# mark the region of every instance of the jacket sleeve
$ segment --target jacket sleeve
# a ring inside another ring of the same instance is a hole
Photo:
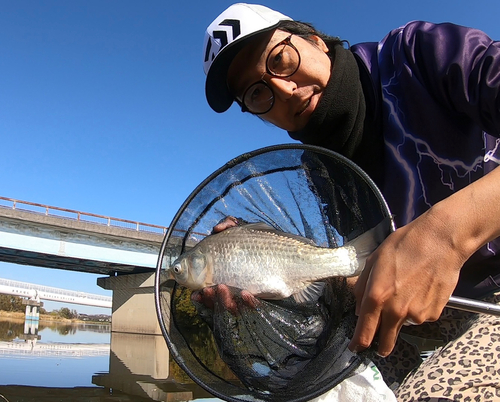
[[[492,40],[482,31],[448,23],[436,24],[425,22],[411,22],[404,27],[400,33],[405,56],[410,68],[417,78],[439,102],[451,109],[467,115],[480,125],[483,130],[491,134],[500,135],[500,42]]]

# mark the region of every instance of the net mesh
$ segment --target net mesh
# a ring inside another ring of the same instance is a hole
[[[178,256],[212,233],[214,227],[229,216],[238,218],[238,222],[264,222],[279,230],[309,238],[319,247],[339,247],[375,226],[390,215],[387,205],[372,181],[351,162],[336,153],[317,147],[301,145],[284,145],[261,149],[232,160],[201,183],[181,207],[165,236],[157,269],[155,289],[158,316],[163,333],[173,357],[195,382],[219,398],[230,401],[299,401],[308,400],[325,392],[339,383],[366,361],[366,355],[351,355],[346,348],[354,327],[354,301],[344,278],[333,278],[327,281],[321,298],[314,302],[297,304],[292,298],[276,301],[257,299],[243,290],[222,285],[193,292],[165,279],[165,271]]]

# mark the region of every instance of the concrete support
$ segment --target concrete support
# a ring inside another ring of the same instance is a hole
[[[112,321],[111,328],[112,332],[120,332],[138,334],[162,335],[156,314],[154,296],[154,286],[155,272],[147,273],[124,275],[109,277],[98,278],[97,283],[102,288],[113,291],[112,302]]]
[[[25,319],[25,320],[30,321],[38,321],[39,319],[39,308],[44,305],[40,301],[28,300],[23,300],[23,304],[26,304]]]
[[[140,334],[118,333],[111,333],[111,350],[112,354],[110,360],[110,372],[116,373],[120,377],[126,376],[127,373],[133,373],[140,376],[148,376],[155,380],[160,379],[167,379],[169,376],[169,352],[164,338],[160,335],[146,335]]]
[[[39,320],[39,308],[43,306],[43,302],[42,302],[37,298],[33,299],[23,299],[23,304],[26,304],[25,317],[24,334],[20,335],[20,338],[29,341],[33,341],[35,342],[41,338],[38,334]]]
[[[169,352],[163,337],[158,335],[147,335],[120,333],[112,332],[111,337],[111,348],[109,373],[95,374],[92,379],[93,384],[107,388],[121,391],[129,395],[133,395],[155,401],[170,402],[190,401],[202,398],[210,398],[214,401],[213,397],[190,380],[186,380],[185,375],[179,377],[180,369],[171,369],[173,364],[169,356]]]

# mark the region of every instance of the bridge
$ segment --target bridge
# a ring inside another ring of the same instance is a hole
[[[108,275],[125,274],[153,271],[156,266],[159,251],[166,227],[88,213],[8,198],[0,196],[0,261],[36,266]]]
[[[107,296],[100,295],[81,292],[40,285],[17,281],[0,278],[0,294],[4,294],[35,299],[54,301],[82,305],[107,308],[112,308],[112,298]]]
[[[105,275],[97,279],[97,284],[103,288],[113,291],[112,302],[112,332],[119,332],[161,335],[154,305],[154,273],[166,227],[41,204],[4,197],[0,197],[0,261],[35,266]],[[33,307],[28,299],[27,316],[33,314]],[[61,296],[57,291],[53,291],[53,296]],[[181,238],[183,233],[173,234]],[[78,297],[78,294],[67,297]]]

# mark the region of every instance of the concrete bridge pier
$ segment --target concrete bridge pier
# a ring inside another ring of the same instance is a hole
[[[208,398],[212,396],[192,382],[177,377],[176,371],[172,370],[170,355],[159,325],[155,308],[154,292],[155,272],[151,272],[98,278],[97,283],[102,288],[113,291],[112,298],[111,347],[109,374],[99,374],[94,376],[92,380],[94,384],[112,389],[117,389],[128,394],[149,398],[156,401],[189,401],[201,398]]]
[[[26,304],[25,317],[24,333],[19,338],[29,341],[33,341],[35,342],[41,338],[38,334],[39,322],[39,309],[43,306],[43,302],[41,302],[38,297],[35,298],[27,299],[23,299],[23,304]]]
[[[96,283],[102,288],[113,291],[112,298],[112,317],[111,328],[112,332],[119,332],[137,334],[162,335],[155,310],[154,289],[155,272],[146,273],[132,274],[98,278]]]
[[[23,300],[23,304],[26,304],[25,316],[25,320],[28,321],[38,321],[39,319],[39,308],[43,306],[43,303],[38,300],[34,300],[30,299],[26,300],[27,299]]]

